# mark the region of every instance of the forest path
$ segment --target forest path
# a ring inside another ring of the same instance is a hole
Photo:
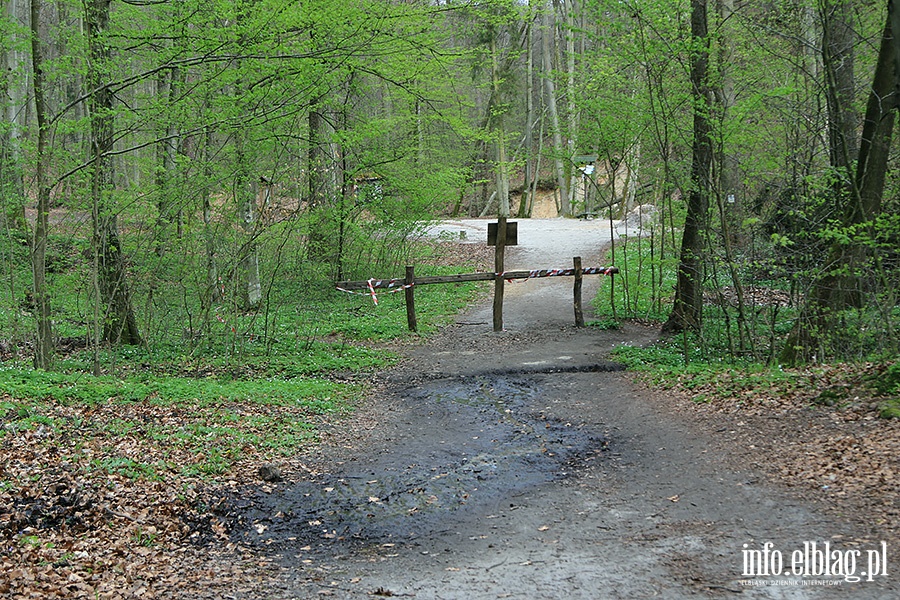
[[[402,364],[380,375],[368,402],[347,423],[338,423],[316,457],[308,477],[278,486],[272,493],[248,493],[230,500],[234,537],[275,559],[281,570],[267,585],[265,598],[366,598],[388,596],[426,599],[551,598],[873,598],[898,597],[890,581],[809,585],[816,577],[744,577],[744,547],[761,550],[767,541],[782,554],[785,569],[791,567],[791,552],[802,550],[806,541],[854,540],[852,526],[827,519],[812,505],[766,482],[763,476],[745,467],[754,450],[737,446],[635,384],[606,355],[617,344],[649,344],[656,332],[630,324],[617,331],[573,327],[570,278],[549,278],[509,286],[503,333],[490,331],[490,301],[481,302],[424,345],[408,347]],[[520,247],[510,251],[510,268],[564,267],[579,253],[590,266],[607,238],[593,229],[599,222],[556,221],[519,226]],[[855,572],[866,570],[864,547]],[[447,229],[479,226],[455,221]],[[606,279],[589,277],[592,286],[608,284]]]

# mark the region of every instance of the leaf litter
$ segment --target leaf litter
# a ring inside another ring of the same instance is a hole
[[[280,456],[277,450],[259,445],[264,419],[310,421],[301,406],[266,406],[255,403],[231,403],[226,409],[243,417],[224,427],[216,416],[224,407],[194,407],[164,406],[148,402],[70,405],[49,399],[28,408],[6,396],[0,400],[0,596],[14,598],[218,598],[260,586],[276,567],[227,537],[227,529],[216,515],[216,500],[223,490],[251,483],[274,489],[272,471],[289,478],[306,469],[299,447],[292,456]],[[231,456],[215,457],[217,449],[232,447]],[[312,440],[300,436],[294,442],[303,445]]]
[[[730,447],[737,447],[738,456],[776,482],[788,487],[844,520],[853,520],[875,540],[900,539],[900,419],[883,418],[885,407],[896,400],[896,388],[889,390],[881,385],[888,367],[881,364],[836,364],[785,370],[782,377],[750,377],[742,371],[722,372],[711,381],[698,383],[688,373],[669,383],[664,401],[681,413],[705,422],[712,436]]]

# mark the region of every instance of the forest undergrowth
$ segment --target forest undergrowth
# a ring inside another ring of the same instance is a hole
[[[403,294],[384,295],[373,312],[371,298],[329,291],[325,297],[310,298],[306,310],[292,310],[293,320],[285,329],[303,333],[270,344],[248,343],[238,353],[228,344],[198,353],[162,348],[126,349],[104,359],[115,366],[107,375],[95,376],[86,371],[90,363],[82,344],[59,358],[62,368],[54,372],[32,370],[7,356],[0,377],[0,553],[0,595],[19,598],[193,597],[200,587],[216,597],[218,590],[252,589],[267,572],[268,564],[229,539],[216,511],[215,499],[231,488],[252,484],[268,489],[309,470],[304,457],[313,450],[322,430],[338,426],[367,392],[372,374],[395,361],[394,343],[415,343],[421,338],[407,335]],[[417,293],[420,331],[433,331],[479,293],[477,285],[468,284]],[[431,243],[419,248],[424,271],[431,265],[454,269],[487,265],[488,250],[474,245]]]
[[[707,288],[703,331],[664,336],[650,347],[619,347],[612,356],[627,365],[640,383],[650,390],[664,390],[662,402],[704,424],[711,437],[727,441],[741,461],[825,508],[839,518],[854,520],[870,531],[897,535],[900,487],[900,361],[882,345],[872,342],[874,327],[860,326],[855,332],[850,321],[840,339],[846,357],[794,367],[780,366],[776,356],[798,313],[786,280],[756,281],[749,278],[745,288],[746,312],[754,317],[740,333],[732,288],[712,282]],[[649,261],[646,240],[630,240],[620,246],[617,263],[622,273],[612,294],[605,291],[593,301],[598,313],[594,326],[616,327],[613,315],[661,325],[672,302],[665,294],[675,282],[671,264]],[[858,323],[868,317],[855,314]]]

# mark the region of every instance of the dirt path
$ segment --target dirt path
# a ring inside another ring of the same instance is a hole
[[[279,485],[267,492],[249,488],[236,494],[224,509],[237,539],[276,559],[282,570],[266,589],[266,598],[402,596],[449,599],[526,598],[771,598],[896,598],[900,592],[886,576],[851,584],[846,577],[782,576],[744,576],[744,549],[781,551],[784,569],[791,569],[794,550],[802,557],[805,542],[829,543],[837,558],[858,558],[852,574],[869,569],[867,559],[878,544],[860,541],[854,526],[820,515],[814,507],[765,482],[759,474],[741,468],[753,450],[735,447],[640,389],[605,356],[615,344],[648,344],[655,332],[632,325],[615,332],[572,327],[571,278],[510,285],[503,333],[491,333],[489,305],[477,305],[429,343],[410,349],[403,364],[377,379],[370,401],[348,422],[336,425],[305,479]],[[510,268],[568,267],[572,255],[581,254],[588,266],[607,238],[594,223],[544,221],[543,234],[519,229],[520,248],[512,252]],[[478,227],[464,222],[447,227]]]

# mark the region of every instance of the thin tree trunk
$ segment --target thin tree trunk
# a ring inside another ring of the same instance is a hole
[[[564,0],[563,4],[566,35],[566,97],[567,105],[566,109],[567,131],[566,139],[569,159],[567,167],[568,172],[567,187],[569,195],[566,205],[570,208],[566,215],[574,211],[576,170],[571,162],[577,151],[576,146],[576,138],[578,130],[577,108],[575,86],[575,70],[576,62],[575,41],[576,31],[574,14],[576,10],[575,5],[575,0]]]
[[[727,269],[737,300],[737,322],[740,350],[745,351],[747,342],[753,339],[745,334],[748,330],[744,300],[744,288],[735,263],[734,245],[739,242],[737,238],[741,223],[740,173],[738,157],[727,150],[724,132],[729,113],[736,104],[736,96],[733,77],[731,71],[733,63],[733,46],[727,25],[731,20],[734,13],[734,0],[716,0],[717,28],[721,31],[717,37],[718,75],[712,91],[716,100],[717,118],[719,133],[716,137],[716,158],[714,167],[715,175],[714,180],[716,185],[715,198],[721,229],[721,236]],[[727,309],[725,314],[728,319]]]
[[[211,188],[212,170],[210,158],[213,139],[211,126],[205,126],[203,146],[201,151],[203,158],[203,172],[204,178],[202,196],[202,214],[205,245],[207,274],[207,293],[203,298],[204,306],[209,309],[217,299],[221,300],[216,251],[216,239],[212,224]]]
[[[33,8],[30,4],[16,0],[9,0],[5,5],[6,19],[14,25],[10,37],[12,43],[0,53],[0,63],[6,70],[0,77],[0,100],[4,105],[4,117],[6,132],[0,144],[0,191],[8,202],[4,203],[0,217],[3,224],[14,224],[13,226],[24,227],[23,208],[25,197],[21,144],[25,129],[25,117],[31,79],[28,67],[28,54],[19,45],[24,37],[19,31],[19,27],[29,27],[32,32],[32,43],[37,33],[37,25],[30,25],[31,20],[29,16]]]
[[[626,181],[624,187],[623,194],[624,214],[628,213],[635,207],[637,192],[640,167],[641,153],[640,140],[638,139],[628,148],[625,159],[623,162],[626,172]]]
[[[691,56],[691,80],[694,105],[691,179],[691,189],[689,193],[673,309],[662,329],[667,332],[677,332],[687,329],[700,330],[702,321],[703,296],[702,292],[703,274],[703,251],[709,204],[710,176],[712,161],[712,145],[709,120],[710,98],[708,71],[709,44],[706,0],[691,0],[691,32],[694,49]]]
[[[47,184],[48,138],[46,111],[45,83],[43,68],[43,46],[39,29],[41,8],[42,4],[40,0],[31,0],[31,25],[32,69],[34,80],[34,89],[35,115],[37,123],[37,152],[35,170],[35,184],[38,194],[36,222],[31,243],[31,259],[33,278],[33,295],[37,328],[35,341],[34,364],[36,368],[47,369],[51,367],[55,348],[53,337],[50,304],[46,281],[46,252],[49,228],[50,190]]]
[[[157,205],[158,211],[155,235],[155,250],[158,256],[164,256],[170,233],[171,226],[178,218],[174,200],[175,192],[173,183],[176,179],[177,175],[175,171],[177,162],[177,155],[180,143],[177,125],[174,120],[169,120],[160,132],[161,141],[156,146],[158,167],[156,177],[156,182],[158,197]],[[180,73],[179,69],[169,69],[160,72],[156,91],[161,100],[171,106],[179,93]]]
[[[419,168],[426,168],[426,130],[423,115],[424,111],[422,106],[423,102],[420,98],[416,98],[415,104],[417,137],[417,144],[416,163]]]
[[[308,202],[311,220],[308,241],[308,255],[312,261],[336,263],[329,237],[337,233],[329,213],[340,191],[337,181],[337,151],[330,138],[334,130],[326,115],[322,103],[316,102],[310,107],[308,115],[309,141],[307,170],[308,174]]]
[[[734,11],[734,0],[716,0],[717,27],[720,31],[717,37],[717,58],[716,62],[718,69],[716,84],[712,86],[712,93],[716,103],[717,120],[721,130],[725,130],[725,123],[729,113],[736,104],[736,96],[734,78],[731,72],[735,61],[733,55],[733,44],[726,25],[731,22]],[[727,152],[723,134],[718,134],[716,146],[716,163],[713,168],[716,173],[714,180],[717,188],[717,194],[726,198],[732,197],[727,203],[736,214],[740,203],[738,190],[740,185],[740,167],[737,155]],[[722,214],[723,219],[728,215]]]
[[[534,57],[534,44],[533,21],[529,21],[527,25],[526,38],[527,49],[525,93],[526,99],[525,161],[525,170],[523,187],[517,214],[518,218],[530,217],[532,200],[532,183],[535,178],[534,163],[534,143],[533,128],[535,124],[534,95],[534,69],[533,65]]]
[[[243,126],[235,133],[236,155],[234,194],[240,227],[244,235],[244,240],[240,251],[238,271],[238,305],[245,311],[255,310],[259,305],[262,295],[259,271],[259,256],[256,241],[257,214],[256,205],[258,182],[253,173],[250,162],[246,154],[245,144],[248,134]]]
[[[822,17],[823,34],[822,47],[828,120],[829,160],[838,176],[834,191],[842,202],[847,202],[852,195],[853,176],[852,167],[858,155],[857,132],[859,117],[854,108],[855,91],[854,50],[855,34],[852,27],[853,11],[849,0],[825,0]]]
[[[552,18],[554,14],[552,6],[548,3],[543,12],[542,51],[543,76],[547,108],[551,119],[551,130],[554,148],[554,163],[560,200],[560,212],[567,217],[571,211],[568,200],[569,196],[568,184],[563,159],[565,153],[560,126],[559,114],[557,108],[555,83],[553,77],[551,42],[555,37],[555,25]]]
[[[504,121],[506,106],[502,99],[500,87],[500,69],[498,51],[496,40],[496,32],[491,37],[492,82],[493,100],[491,111],[491,120],[494,126],[497,162],[495,170],[496,180],[496,188],[498,199],[498,216],[503,217],[509,217],[510,213],[509,196],[509,180]]]

